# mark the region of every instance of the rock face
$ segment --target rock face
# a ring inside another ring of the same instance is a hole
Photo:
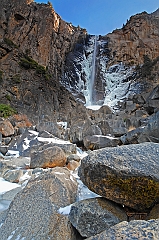
[[[65,154],[61,148],[56,146],[55,146],[44,149],[43,151],[35,152],[32,153],[31,156],[30,168],[46,168],[61,167],[65,166],[67,159]]]
[[[127,217],[123,209],[116,204],[110,201],[106,200],[102,198],[96,198],[92,199],[89,199],[74,203],[71,207],[71,212],[70,210],[69,218],[74,227],[76,228],[83,237],[89,237],[97,234],[101,232],[106,229],[107,229],[121,221],[123,221],[127,220]]]
[[[0,230],[1,240],[5,240],[12,237],[12,239],[23,238],[30,240],[33,239],[39,240],[40,239],[59,239],[57,240],[68,239],[72,240],[76,239],[76,232],[71,225],[69,221],[67,216],[63,216],[57,212],[59,207],[63,207],[70,204],[75,201],[76,195],[77,186],[76,182],[71,180],[69,171],[66,169],[56,168],[52,171],[41,174],[41,175],[30,180],[27,186],[19,193],[15,197],[9,208],[6,218]]]
[[[0,47],[0,51],[1,65],[0,69],[2,78],[0,82],[1,90],[0,100],[4,103],[9,103],[18,111],[26,114],[36,123],[44,121],[46,115],[50,119],[66,119],[69,112],[73,109],[76,104],[74,97],[63,87],[59,83],[61,78],[67,53],[73,49],[76,42],[84,41],[86,34],[86,30],[72,26],[72,24],[67,23],[60,18],[60,17],[54,10],[50,4],[38,4],[32,1],[14,1],[9,0],[5,1],[1,0],[0,21],[1,29],[0,34],[1,38]],[[11,67],[7,68],[6,62]]]
[[[108,230],[104,231],[104,232],[93,237],[88,238],[86,239],[92,240],[96,240],[115,239],[119,240],[124,239],[136,239],[134,240],[141,239],[158,239],[159,237],[159,220],[141,221],[142,220],[139,221],[123,222],[116,225],[112,227]]]
[[[158,163],[159,149],[159,145],[154,143],[142,143],[144,144],[130,145],[112,148],[108,148],[97,150],[92,152],[86,157],[82,160],[80,169],[79,173],[81,179],[86,186],[92,191],[106,198],[116,202],[127,206],[137,210],[142,211],[151,207],[156,203],[159,202],[159,179],[158,175],[159,167]]]
[[[107,35],[108,39],[108,46],[110,50],[111,48],[111,53],[110,53],[113,57],[113,61],[110,63],[116,63],[117,61],[122,62],[127,62],[135,64],[135,65],[140,64],[143,62],[143,55],[147,55],[152,59],[153,59],[159,56],[159,48],[158,44],[159,38],[159,14],[156,10],[156,14],[148,14],[145,12],[132,16],[129,21],[127,21],[126,25],[124,25],[122,29],[118,30],[114,30],[113,33]],[[151,27],[152,25],[153,23],[153,28]]]

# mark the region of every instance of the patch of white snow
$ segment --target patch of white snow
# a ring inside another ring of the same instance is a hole
[[[58,212],[61,214],[65,215],[69,215],[71,208],[72,204],[71,204],[67,206],[62,208],[59,208]]]
[[[20,186],[16,183],[12,183],[7,181],[0,177],[0,195],[5,193],[6,192],[18,187]]]

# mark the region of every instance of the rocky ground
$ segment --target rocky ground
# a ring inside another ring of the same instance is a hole
[[[70,240],[83,239],[158,239],[159,225],[159,120],[159,52],[158,48],[159,34],[159,10],[151,14],[143,13],[133,16],[123,28],[105,36],[89,36],[85,30],[63,21],[50,4],[38,4],[32,1],[2,1],[0,24],[0,62],[0,187],[0,235],[2,240],[33,239],[37,240],[44,239]],[[93,84],[89,81],[92,70],[95,76]],[[96,60],[93,71],[92,60],[95,56]],[[95,108],[91,106],[84,107],[88,105],[96,104]],[[94,50],[96,40],[96,53]]]

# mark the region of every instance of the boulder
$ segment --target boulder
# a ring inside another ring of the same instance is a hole
[[[76,161],[72,160],[70,160],[66,166],[70,171],[73,171],[80,166],[80,163]]]
[[[83,134],[83,136],[87,136],[90,135],[88,136],[97,135],[102,135],[102,132],[100,128],[96,125],[92,125],[90,126],[86,129],[84,129]]]
[[[139,138],[139,142],[150,141],[154,142],[159,143],[159,111],[153,115],[149,120],[148,124],[145,126],[144,130],[140,136]]]
[[[103,120],[99,122],[98,121],[98,125],[102,132],[102,135],[106,135],[111,133],[112,131],[111,126],[110,128],[109,124],[107,120]]]
[[[91,119],[96,121],[99,122],[103,119],[105,119],[107,115],[111,115],[112,113],[112,111],[109,106],[105,105],[104,105],[99,109],[97,110],[87,109],[87,112],[91,118]]]
[[[159,239],[159,220],[157,219],[155,220],[151,220],[147,221],[141,220],[136,220],[129,222],[124,221],[114,226],[107,230],[106,230],[99,234],[97,235],[86,239],[88,240],[98,240],[113,239],[111,240],[120,239],[118,240],[125,239],[132,239],[136,240],[143,239]]]
[[[116,128],[113,128],[113,133],[115,137],[119,137],[127,133],[127,131],[126,127],[120,127]]]
[[[144,211],[152,206],[159,201],[159,164],[158,160],[159,154],[159,144],[155,143],[142,143],[144,144],[128,145],[111,148],[106,148],[98,150],[92,152],[81,161],[81,165],[79,170],[79,174],[81,179],[86,186],[92,191],[106,198],[139,211]]]
[[[159,219],[159,204],[156,204],[151,210],[148,215],[147,218],[148,219]]]
[[[69,162],[73,160],[79,162],[80,162],[81,159],[80,156],[79,156],[76,154],[72,154],[67,157],[67,162]]]
[[[17,169],[15,170],[10,170],[6,172],[3,176],[3,178],[7,181],[14,183],[18,183],[20,179],[23,175],[23,170]]]
[[[144,130],[144,127],[140,127],[135,129],[134,129],[130,131],[126,134],[122,136],[120,137],[122,138],[120,138],[123,144],[136,144],[140,143],[139,141],[139,137]],[[147,141],[142,141],[145,142],[149,142]]]
[[[10,157],[4,156],[4,158],[0,159],[0,176],[2,176],[3,177],[5,173],[11,170],[16,170],[18,168],[27,169],[29,167],[30,163],[30,158],[22,157]]]
[[[85,120],[77,120],[74,122],[72,124],[70,128],[69,137],[71,142],[76,143],[82,142],[83,140],[84,134],[87,128],[88,129],[91,125],[91,121],[87,119]]]
[[[48,122],[42,122],[37,125],[37,127],[36,127],[38,132],[46,131],[52,134],[56,137],[61,137],[61,134],[57,124],[55,122],[51,122],[47,121]]]
[[[116,146],[121,144],[121,140],[118,138],[111,137],[109,136],[98,135],[94,135],[92,136],[88,136],[84,137],[84,145],[86,148],[87,149],[93,150],[107,147],[116,147]]]
[[[66,162],[67,161],[66,156],[64,152],[60,147],[54,146],[45,149],[41,151],[31,153],[30,169],[31,168],[50,168],[57,167],[57,166],[61,167],[65,166]]]
[[[6,154],[8,150],[8,146],[0,146],[0,151],[4,156]]]
[[[16,195],[9,208],[4,222],[0,229],[1,240],[11,239],[24,239],[24,238],[29,240],[33,239],[38,240],[43,239],[72,240],[76,240],[76,231],[71,225],[69,221],[67,216],[64,216],[58,213],[58,207],[64,207],[70,204],[75,201],[77,189],[77,184],[74,178],[70,179],[70,174],[68,170],[59,168],[54,168],[44,173],[34,177],[30,180],[25,188],[21,192]]]
[[[8,137],[9,136],[14,135],[14,128],[9,120],[5,119],[6,120],[0,121],[0,131],[4,137]]]
[[[74,227],[77,229],[81,236],[86,237],[90,237],[95,235],[101,232],[122,221],[126,221],[127,217],[123,209],[123,208],[112,202],[103,198],[98,197],[98,198],[87,199],[82,201],[77,202],[73,204],[72,204],[70,213],[69,214],[69,219]]]

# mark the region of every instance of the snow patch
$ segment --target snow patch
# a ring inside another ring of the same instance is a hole
[[[32,177],[28,174],[28,170],[22,177],[21,176],[19,180],[20,182],[23,181],[28,180]]]
[[[39,134],[39,132],[33,130],[29,130],[30,133],[36,136],[40,135]]]
[[[69,141],[65,141],[57,138],[48,138],[38,137],[38,141],[45,142],[53,143],[62,144],[70,144],[70,142]]]
[[[99,110],[101,107],[101,105],[88,105],[90,106],[86,106],[86,108],[93,110]]]
[[[24,139],[23,149],[25,150],[29,148],[31,146],[29,145],[31,140],[30,140],[27,138]]]
[[[61,214],[65,215],[69,215],[71,208],[72,204],[65,207],[61,208],[59,208],[58,212]]]
[[[8,236],[7,240],[11,240],[14,235],[16,231],[13,231],[9,237]]]
[[[67,128],[67,122],[57,122],[57,124],[66,130]]]
[[[7,154],[5,155],[7,156],[11,155],[9,156],[19,157],[19,151],[13,150],[8,150]]]
[[[64,175],[66,173],[57,172],[53,172],[56,174],[60,175]]]
[[[12,183],[7,181],[0,177],[0,194],[4,194],[4,193],[18,187],[20,186],[16,183]]]

